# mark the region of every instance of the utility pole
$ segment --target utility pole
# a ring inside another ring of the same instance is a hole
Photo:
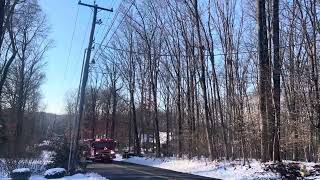
[[[89,65],[91,53],[93,47],[92,46],[94,39],[94,33],[96,24],[100,22],[97,21],[97,14],[98,10],[102,10],[106,11],[113,12],[113,9],[108,9],[100,7],[94,1],[94,5],[86,4],[79,1],[78,4],[84,6],[88,7],[93,8],[94,12],[93,14],[93,18],[90,36],[89,38],[89,42],[87,50],[85,62],[84,63],[83,72],[81,84],[80,95],[79,110],[77,115],[74,129],[74,133],[75,133],[73,137],[71,150],[70,157],[69,157],[71,162],[69,167],[68,168],[71,173],[74,173],[77,165],[79,161],[78,152],[79,138],[81,122],[82,117],[83,113],[85,97],[85,91],[89,73]]]

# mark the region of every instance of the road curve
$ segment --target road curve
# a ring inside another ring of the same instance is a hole
[[[210,178],[183,173],[157,168],[146,166],[129,163],[121,162],[114,162],[109,164],[105,164],[99,163],[91,164],[87,167],[89,172],[93,172],[97,173],[106,178],[112,180],[143,180],[147,179],[151,180],[161,180],[165,179],[176,180],[201,180],[212,179],[214,178]]]

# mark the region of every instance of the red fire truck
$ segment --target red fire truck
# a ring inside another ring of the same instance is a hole
[[[89,152],[86,153],[87,159],[94,160],[92,161],[108,162],[112,162],[112,160],[116,158],[115,153],[116,142],[112,139],[108,138],[105,138],[101,139],[97,139],[89,141]]]

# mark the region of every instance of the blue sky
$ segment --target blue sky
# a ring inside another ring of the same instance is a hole
[[[44,12],[47,16],[48,22],[51,28],[50,36],[54,41],[53,47],[46,55],[45,60],[48,63],[44,70],[46,73],[46,80],[42,86],[43,100],[46,112],[61,114],[64,113],[65,105],[64,101],[67,92],[76,89],[79,83],[81,66],[84,49],[87,47],[92,18],[92,9],[78,5],[78,0],[38,0]],[[104,24],[96,26],[95,37],[95,41],[100,43],[115,13],[113,13],[102,11],[98,13],[98,19],[101,18]],[[97,0],[97,5],[107,8],[113,7],[115,11],[119,7],[120,0]],[[85,3],[93,3],[93,0],[81,0]],[[72,42],[72,36],[74,30],[74,37]],[[70,56],[69,57],[69,49],[70,50]]]

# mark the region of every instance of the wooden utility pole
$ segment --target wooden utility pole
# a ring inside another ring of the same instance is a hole
[[[78,142],[80,131],[81,121],[83,113],[84,104],[85,98],[85,91],[88,78],[89,70],[89,65],[92,48],[92,47],[94,36],[95,27],[97,23],[97,11],[99,10],[103,10],[111,12],[113,12],[113,9],[108,9],[100,7],[94,2],[94,5],[85,4],[80,1],[77,4],[88,7],[93,8],[94,12],[93,14],[93,18],[90,36],[89,38],[89,42],[87,50],[85,62],[84,63],[83,72],[81,84],[80,95],[79,109],[76,120],[74,130],[73,142],[73,146],[71,148],[71,154],[69,158],[70,158],[71,162],[69,169],[71,173],[75,172],[76,166],[78,164],[79,160],[77,155],[79,140]]]

